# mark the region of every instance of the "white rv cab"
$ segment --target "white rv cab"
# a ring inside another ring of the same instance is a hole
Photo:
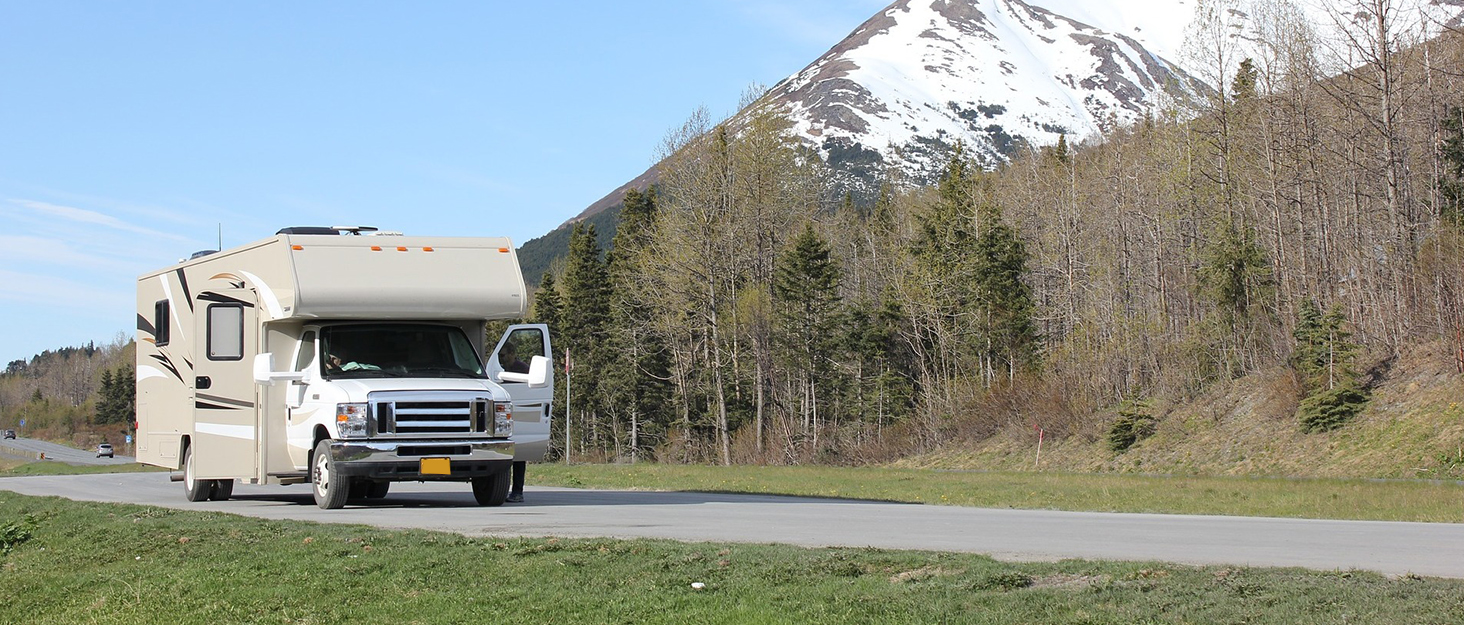
[[[513,325],[487,350],[487,322],[521,317],[526,310],[526,291],[512,243],[505,238],[415,237],[381,233],[364,227],[286,228],[273,237],[223,252],[202,254],[139,278],[137,293],[137,455],[139,462],[179,470],[188,500],[228,499],[236,480],[252,484],[312,483],[316,502],[323,508],[339,508],[351,499],[385,497],[391,481],[467,481],[480,505],[500,505],[508,494],[511,461],[541,461],[547,449],[553,389],[550,336],[544,325]]]

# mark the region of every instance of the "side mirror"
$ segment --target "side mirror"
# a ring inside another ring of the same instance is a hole
[[[253,362],[253,378],[256,384],[263,385],[273,385],[273,381],[270,376],[272,365],[272,353],[262,353],[255,356]]]
[[[530,370],[528,376],[528,383],[530,388],[544,388],[547,384],[550,362],[548,358],[544,356],[532,356],[530,363]]]
[[[510,382],[527,383],[530,388],[542,388],[547,387],[550,361],[546,356],[532,356],[528,373],[515,373],[506,371],[499,373],[499,380]]]
[[[272,354],[267,352],[256,355],[253,361],[253,377],[256,384],[268,386],[272,386],[276,381],[285,380],[299,381],[303,378],[304,374],[300,372],[278,372],[272,370]]]

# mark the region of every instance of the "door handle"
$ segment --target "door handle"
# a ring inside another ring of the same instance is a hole
[[[205,390],[211,388],[211,378],[208,376],[197,376],[195,379],[195,388],[199,390]]]

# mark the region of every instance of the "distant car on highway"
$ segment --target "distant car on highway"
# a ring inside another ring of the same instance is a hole
[[[103,443],[98,446],[96,452],[98,458],[103,457],[114,458],[114,451],[112,445],[107,443]]]
[[[16,439],[17,437],[16,431],[13,429],[4,429],[3,439]]]

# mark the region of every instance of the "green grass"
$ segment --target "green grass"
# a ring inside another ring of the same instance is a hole
[[[33,475],[68,475],[165,471],[166,469],[134,463],[105,465],[75,465],[62,462],[46,461],[20,461],[9,463],[0,463],[0,477],[26,476]]]
[[[1382,576],[1366,573],[1074,561],[1010,564],[978,555],[648,541],[471,538],[450,534],[270,520],[130,505],[85,503],[0,492],[0,623],[564,623],[1167,623],[1464,623],[1464,581]]]
[[[591,488],[784,494],[982,507],[1061,510],[1436,522],[1464,523],[1464,485],[1455,482],[1144,476],[1128,474],[1088,474],[996,472],[953,472],[919,469],[655,465],[577,465],[547,464],[529,466],[528,481],[534,484]]]

